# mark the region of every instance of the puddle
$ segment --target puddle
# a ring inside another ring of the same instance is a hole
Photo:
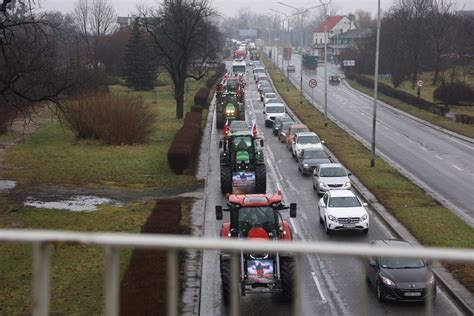
[[[86,212],[93,211],[97,210],[97,206],[104,204],[113,204],[118,206],[122,206],[123,204],[108,198],[102,198],[95,196],[84,196],[78,195],[74,196],[67,200],[53,201],[41,201],[32,197],[27,197],[24,205],[30,207],[51,209],[66,210],[77,212]]]
[[[0,193],[4,192],[8,192],[10,190],[16,187],[16,181],[6,180],[0,180]]]

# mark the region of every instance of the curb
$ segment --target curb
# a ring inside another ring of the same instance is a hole
[[[421,245],[411,234],[408,230],[395,219],[375,197],[360,181],[356,176],[350,176],[351,180],[353,181],[355,190],[368,204],[372,210],[374,210],[377,216],[390,231],[394,235],[398,238],[409,241],[411,244]],[[450,297],[460,310],[468,315],[474,315],[474,306],[468,302],[474,302],[474,296],[457,281],[453,279],[452,275],[448,272],[441,265],[437,264],[430,269],[435,275],[439,285]],[[287,112],[295,121],[300,119],[294,114],[291,108],[287,105]],[[339,162],[333,153],[325,146],[325,147],[331,154],[332,160],[339,163]],[[312,101],[311,102],[303,92],[303,94],[307,101],[314,105]],[[461,294],[454,290],[456,287],[459,291],[466,292]],[[270,75],[268,75],[274,88],[273,80]],[[279,94],[278,90],[274,89]]]

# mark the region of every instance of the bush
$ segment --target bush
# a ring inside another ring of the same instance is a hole
[[[203,109],[201,106],[196,105],[192,105],[190,110],[192,111],[190,112],[195,112],[202,113]]]
[[[116,145],[140,143],[148,141],[154,130],[156,119],[156,115],[150,105],[144,104],[140,98],[125,96],[115,96],[107,94],[102,94],[89,97],[83,97],[75,101],[68,103],[62,110],[62,116],[64,120],[75,134],[77,138],[86,138],[99,139],[107,144]]]
[[[184,170],[193,168],[194,159],[199,152],[201,136],[201,127],[200,129],[202,115],[198,112],[187,112],[185,117],[183,126],[176,134],[169,148],[167,156],[169,165],[175,174],[182,174]]]
[[[379,82],[378,87],[378,91],[388,96],[392,97],[409,104],[425,110],[429,111],[438,115],[443,116],[449,111],[449,107],[443,107],[436,104],[417,97],[413,95],[397,89],[393,88],[386,84]],[[371,79],[362,75],[347,71],[345,74],[347,78],[355,81],[362,85],[370,88],[374,88],[374,80]]]
[[[464,83],[460,82],[455,82],[447,83],[443,81],[441,86],[436,89],[433,93],[433,98],[434,98],[445,104],[452,104],[450,105],[458,104],[461,102],[467,102],[472,103],[474,100],[474,89],[468,85]]]
[[[208,107],[209,105],[208,100],[209,92],[210,94],[210,89],[208,88],[200,88],[196,93],[194,97],[194,103],[195,105],[199,105],[203,107]]]
[[[464,114],[456,114],[455,117],[455,121],[461,123],[474,125],[474,116],[472,116]]]
[[[4,104],[0,104],[0,134],[7,132],[12,121],[15,117],[17,113],[14,109]]]

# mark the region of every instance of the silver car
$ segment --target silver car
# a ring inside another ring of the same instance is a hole
[[[336,163],[324,163],[316,166],[313,172],[312,180],[314,190],[318,193],[319,197],[329,190],[347,190],[351,189],[352,185],[349,177],[351,174],[346,171],[344,167],[340,164]]]

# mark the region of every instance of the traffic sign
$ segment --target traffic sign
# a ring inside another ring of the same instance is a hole
[[[422,80],[418,80],[417,82],[417,86],[420,87],[422,87],[424,83]]]
[[[315,88],[317,85],[317,80],[315,79],[310,79],[309,81],[309,85],[311,88]]]
[[[343,65],[346,66],[355,66],[355,60],[343,60]]]

